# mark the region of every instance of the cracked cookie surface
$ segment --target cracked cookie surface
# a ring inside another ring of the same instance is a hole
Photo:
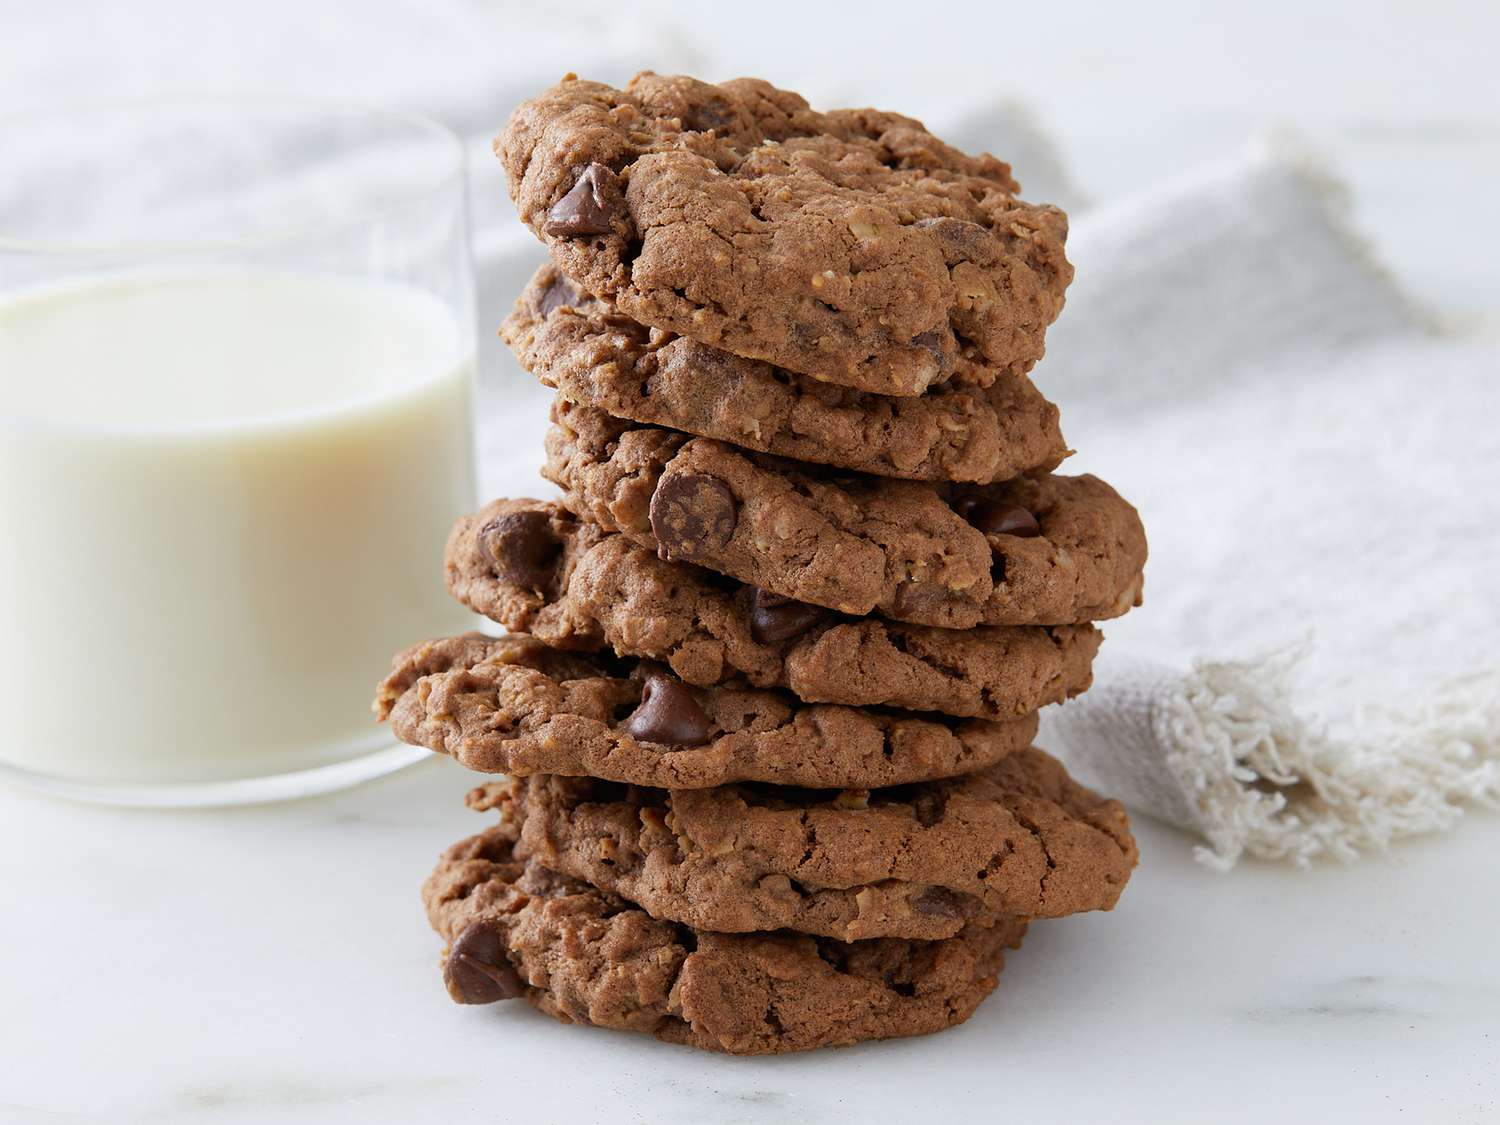
[[[827,788],[885,786],[978,770],[1028,746],[1038,724],[1034,714],[1003,722],[800,702],[786,693],[731,684],[696,689],[636,661],[552,649],[526,635],[492,637],[472,634],[419,645],[396,657],[390,676],[380,685],[375,708],[403,741],[452,756],[468,768],[487,773],[584,775],[637,785],[688,790],[744,781]]]
[[[570,277],[639,322],[826,381],[883,394],[910,396],[951,378],[959,367],[983,373],[1024,372],[1043,354],[1045,330],[1059,314],[1072,270],[1065,257],[1066,217],[1054,207],[1022,202],[1008,166],[989,155],[969,156],[945,144],[908,117],[867,109],[814,112],[800,96],[752,78],[713,85],[690,78],[642,73],[621,90],[571,77],[517,108],[494,144],[520,215]]]
[[[1046,475],[987,485],[942,486],[830,472],[737,449],[722,442],[614,418],[559,398],[553,405],[544,476],[565,490],[563,501],[578,514],[672,560],[692,562],[775,594],[861,617],[876,613],[886,618],[953,629],[990,625],[1062,625],[1114,618],[1140,603],[1147,540],[1135,509],[1097,477]]]
[[[582,522],[553,501],[498,500],[457,522],[444,553],[448,589],[466,605],[517,632],[524,632],[558,648],[595,651],[608,647],[620,654],[662,661],[687,683],[704,687],[740,676],[756,687],[785,688],[803,700],[860,706],[879,705],[965,717],[1011,719],[1086,690],[1101,637],[1093,626],[981,626],[968,630],[949,630],[875,618],[850,618],[803,603],[785,601],[692,564],[668,562],[623,536]],[[517,567],[516,559],[536,559],[533,565]]]
[[[718,934],[659,920],[620,897],[516,857],[511,829],[502,824],[448,848],[422,890],[430,923],[446,943],[443,977],[451,997],[462,1004],[519,998],[560,1021],[649,1033],[670,1042],[737,1054],[772,1054],[929,1033],[963,1022],[995,987],[1005,949],[1018,947],[1027,927],[1013,918],[968,928],[944,941],[876,940],[848,943],[795,934]]]
[[[1124,809],[1075,783],[1057,761],[1030,747],[966,776],[891,788],[853,791],[813,791],[751,785],[668,791],[623,786],[591,779],[539,776],[481,787],[469,796],[474,808],[499,808],[503,822],[518,825],[521,854],[639,903],[653,915],[710,930],[730,932],[788,929],[846,940],[882,937],[937,939],[1003,916],[1052,917],[1113,907],[1138,856]]]
[[[570,284],[555,264],[547,263],[533,279],[502,328],[502,336],[527,370],[574,402],[600,409],[614,416],[711,437],[765,453],[887,477],[986,483],[1057,467],[1068,453],[1059,428],[1058,412],[1021,373],[1003,372],[984,389],[959,379],[915,397],[882,396],[822,382],[643,325]]]

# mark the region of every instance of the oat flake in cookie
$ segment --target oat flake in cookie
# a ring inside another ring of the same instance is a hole
[[[695,689],[659,666],[597,654],[558,652],[523,634],[494,638],[471,634],[419,645],[398,656],[378,692],[377,711],[404,742],[448,754],[468,768],[485,773],[587,775],[630,784],[666,788],[704,788],[743,780],[823,788],[886,786],[982,769],[1028,746],[1038,727],[1034,714],[999,722],[919,713],[802,703],[788,693],[751,688],[740,682]]]
[[[1057,408],[1043,397],[1024,374],[1004,371],[982,388],[962,368],[954,379],[913,398],[878,395],[820,381],[637,323],[603,300],[588,296],[549,262],[541,268],[503,325],[502,335],[526,369],[570,400],[633,421],[670,427],[766,453],[886,477],[920,480],[986,483],[1057,467],[1068,453],[1059,426]]]
[[[522,219],[544,240],[557,264],[587,291],[613,300],[622,312],[644,324],[833,383],[887,395],[911,396],[952,378],[961,366],[980,373],[1025,372],[1043,354],[1045,330],[1059,314],[1072,271],[1065,257],[1066,217],[1056,208],[1022,202],[1008,166],[992,156],[969,156],[941,142],[910,117],[865,109],[814,113],[800,96],[752,78],[712,85],[692,79],[643,73],[621,90],[570,77],[516,110],[495,144]]]
[[[526,632],[558,648],[615,653],[661,661],[687,683],[704,687],[741,677],[756,687],[785,688],[804,701],[936,711],[955,716],[1009,719],[1085,691],[1101,638],[1093,626],[981,626],[968,630],[947,630],[872,617],[854,618],[759,590],[691,564],[668,562],[622,535],[582,522],[553,501],[498,500],[457,523],[447,545],[445,568],[449,589],[458,600],[515,632]],[[540,567],[517,567],[516,559],[545,560]]]
[[[1124,808],[1076,784],[1054,758],[1027,748],[966,776],[883,789],[806,792],[777,786],[745,785],[668,792],[584,779],[542,776],[484,786],[469,796],[474,807],[499,809],[503,821],[519,825],[521,854],[639,903],[652,914],[699,928],[729,932],[788,929],[846,940],[875,937],[940,938],[956,935],[966,924],[1008,916],[1053,917],[1113,907],[1137,860]]]
[[[664,1041],[742,1055],[773,1054],[929,1033],[964,1022],[996,985],[1005,950],[1020,945],[1026,923],[1009,917],[989,926],[971,926],[943,941],[876,940],[848,943],[789,933],[719,935],[654,918],[625,899],[516,857],[514,830],[502,824],[448,848],[422,890],[430,923],[447,944],[442,977],[454,1001],[484,1005],[516,996],[559,1021],[648,1033]]]

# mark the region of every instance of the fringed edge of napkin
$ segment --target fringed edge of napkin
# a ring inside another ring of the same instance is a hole
[[[1500,674],[1480,674],[1452,684],[1407,712],[1372,711],[1360,717],[1357,737],[1337,737],[1293,710],[1289,685],[1306,648],[1299,645],[1251,661],[1203,661],[1156,695],[1151,712],[1157,741],[1208,846],[1195,848],[1195,857],[1209,866],[1228,871],[1243,854],[1306,864],[1326,854],[1348,861],[1370,850],[1384,850],[1393,840],[1447,828],[1462,816],[1466,801],[1500,807]]]

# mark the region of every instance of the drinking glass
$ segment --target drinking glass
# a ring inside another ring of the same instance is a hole
[[[0,120],[0,686],[0,777],[65,796],[125,804],[194,805],[274,799],[336,788],[398,768],[426,753],[397,746],[369,712],[375,685],[398,647],[466,627],[471,618],[443,592],[441,548],[454,518],[473,507],[473,287],[460,142],[442,126],[412,115],[296,99],[204,97],[78,107]]]

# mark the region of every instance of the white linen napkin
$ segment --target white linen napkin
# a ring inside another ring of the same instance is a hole
[[[1152,546],[1144,608],[1111,625],[1091,693],[1045,713],[1041,741],[1088,782],[1205,839],[1200,858],[1227,869],[1243,854],[1304,862],[1324,854],[1346,859],[1402,836],[1448,827],[1467,801],[1500,802],[1500,487],[1500,348],[1442,336],[1398,292],[1347,227],[1339,186],[1286,142],[1269,141],[1237,163],[1130,202],[1079,214],[1069,244],[1079,275],[1034,378],[1062,407],[1065,434],[1081,452],[1068,466],[1098,471],[1140,506]]]

